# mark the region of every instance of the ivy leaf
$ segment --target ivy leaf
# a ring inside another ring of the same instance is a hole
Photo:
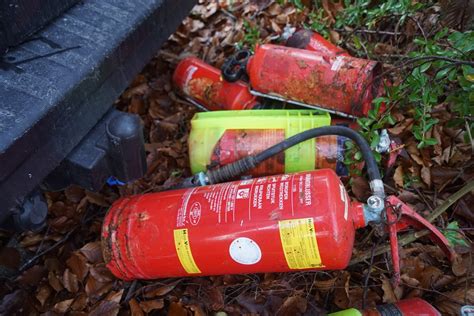
[[[424,143],[427,145],[425,146],[430,146],[438,144],[438,143],[437,139],[433,138],[428,138],[424,140]]]
[[[446,76],[451,69],[452,68],[446,67],[448,68],[445,68],[437,72],[435,78],[437,80],[439,80]]]
[[[425,63],[420,66],[420,72],[423,73],[425,72],[431,67],[432,63],[433,62],[427,62],[429,63]]]
[[[464,238],[464,237],[459,231],[459,226],[457,222],[458,221],[454,221],[450,223],[449,223],[446,230],[443,230],[443,234],[452,246],[463,246],[470,247]]]

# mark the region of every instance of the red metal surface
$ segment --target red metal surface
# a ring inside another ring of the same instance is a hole
[[[334,125],[345,126],[355,130],[359,130],[359,125],[358,125],[356,120],[345,118],[341,118],[332,116],[331,119],[331,125]]]
[[[216,145],[211,156],[210,169],[220,167],[250,155],[257,154],[285,139],[285,131],[277,129],[240,129],[238,130],[226,130]],[[335,170],[340,175],[347,175],[347,170],[343,165],[342,160],[344,156],[345,146],[344,144],[346,139],[335,135],[315,138],[315,154],[314,169],[318,169],[329,168]],[[279,174],[285,173],[285,154],[281,153],[261,163],[249,173],[254,177]]]
[[[189,57],[182,60],[177,66],[173,75],[173,83],[183,94],[191,98],[210,110],[236,110],[251,109],[257,104],[256,97],[250,94],[248,87],[244,82],[240,81],[232,83],[222,80],[220,70],[209,65],[197,58],[193,57]]]
[[[371,107],[372,100],[380,91],[381,82],[377,77],[380,65],[376,62],[342,55],[335,57],[322,56],[312,51],[269,44],[265,44],[255,48],[255,54],[248,60],[247,71],[252,89],[265,94],[273,94],[285,98],[312,105],[316,105],[321,107],[355,116],[366,116]]]
[[[286,43],[286,46],[296,48],[309,50],[317,53],[323,56],[331,57],[335,57],[341,55],[346,56],[350,56],[348,52],[341,48],[331,43],[318,33],[308,30],[304,29],[300,29],[294,33],[291,37],[289,37]]]
[[[351,203],[343,186],[336,174],[330,168],[321,170],[247,180],[208,186],[128,197],[117,201],[110,209],[105,218],[102,234],[103,250],[107,266],[117,277],[128,280],[184,276],[268,272],[279,272],[310,269],[342,269],[346,267],[352,254],[355,229],[364,226],[363,207],[359,202]],[[195,264],[195,271],[187,272],[181,256],[191,253]],[[177,247],[174,235],[184,229],[188,240]],[[316,255],[319,250],[320,264],[309,258]],[[316,244],[318,251],[301,251],[304,245],[313,250]],[[296,265],[307,268],[289,268]],[[189,250],[183,255],[183,249]],[[293,259],[287,260],[286,255]]]
[[[216,167],[220,167],[249,155],[257,154],[270,147],[284,140],[285,138],[285,129],[233,129],[231,130],[226,130],[215,146],[211,156],[211,161],[209,167],[211,169]],[[261,163],[255,168],[250,171],[250,175],[255,177],[268,175],[283,174],[285,171],[285,155],[283,152]]]
[[[363,311],[361,315],[368,316],[442,316],[434,307],[424,300],[419,298],[411,298],[409,299],[405,299],[393,304],[387,304]]]
[[[387,199],[387,218],[392,256],[393,266],[394,271],[393,282],[395,286],[399,284],[400,280],[400,269],[397,232],[408,227],[412,227],[421,230],[425,229],[429,231],[428,237],[432,240],[432,242],[440,247],[450,261],[455,261],[457,256],[455,252],[450,246],[448,241],[438,229],[395,196],[389,196]]]

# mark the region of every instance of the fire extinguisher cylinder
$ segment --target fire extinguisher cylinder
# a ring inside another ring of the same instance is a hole
[[[187,276],[295,271],[304,270],[332,270],[347,268],[352,252],[356,229],[366,226],[370,221],[383,222],[385,218],[380,207],[384,201],[377,196],[374,203],[363,204],[351,201],[343,185],[334,171],[330,169],[316,170],[192,188],[126,197],[115,202],[109,210],[104,220],[102,232],[102,247],[106,264],[115,276],[127,280]],[[418,229],[429,229],[431,239],[439,244],[452,261],[455,255],[445,237],[434,227],[394,196],[389,196],[386,201],[391,205],[387,211],[394,266],[395,284],[399,283],[398,249],[396,236],[392,232],[410,225]],[[400,217],[398,222],[393,218],[392,210],[398,210]]]
[[[357,117],[366,116],[371,108],[372,100],[381,92],[382,82],[379,77],[381,65],[376,61],[361,59],[345,55],[327,56],[308,50],[269,44],[265,44],[256,47],[254,54],[246,59],[239,57],[240,52],[228,59],[222,70],[222,75],[225,80],[235,82],[245,74],[249,79],[252,94],[259,96],[286,102],[306,107],[322,109],[334,114],[346,117]]]
[[[191,129],[188,139],[188,147],[190,167],[193,174],[226,165],[249,155],[258,153],[274,145],[291,136],[312,128],[323,126],[350,124],[346,121],[339,120],[333,125],[333,120],[328,113],[318,111],[300,110],[257,110],[235,111],[214,111],[203,113],[196,113],[191,121]],[[309,140],[292,147],[277,155],[261,163],[249,172],[241,175],[256,177],[317,169],[328,168],[334,169],[338,175],[343,176],[349,174],[344,162],[347,138],[333,135]]]
[[[344,187],[332,169],[322,169],[314,171],[237,181],[214,185],[127,197],[115,202],[105,217],[102,233],[103,252],[108,267],[117,277],[127,280],[185,276],[294,271],[313,269],[344,269],[351,258],[355,230],[366,225],[364,217],[365,208],[360,202],[351,202]]]
[[[255,96],[251,95],[247,84],[239,80],[232,83],[225,81],[221,78],[221,74],[220,70],[209,65],[197,58],[193,57],[187,57],[180,61],[175,70],[173,76],[173,83],[181,95],[184,95],[192,103],[209,110],[237,110],[252,109],[259,105]]]
[[[323,127],[313,128],[293,136],[255,155],[250,155],[220,168],[199,173],[191,178],[187,179],[182,185],[193,185],[197,184],[204,185],[219,183],[232,180],[255,167],[260,163],[295,145],[315,137],[334,135],[343,136],[353,141],[360,149],[367,167],[367,171],[370,182],[369,182],[373,195],[385,198],[385,193],[383,184],[378,166],[370,147],[363,137],[357,132],[345,126],[325,126]]]

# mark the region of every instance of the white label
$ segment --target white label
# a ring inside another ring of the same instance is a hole
[[[344,57],[342,56],[338,56],[334,62],[331,67],[331,71],[338,71],[341,67],[343,63]]]
[[[347,222],[348,218],[349,203],[344,186],[341,184],[339,184],[340,188],[340,197],[341,199],[344,203],[344,208],[345,206],[344,213],[344,218]]]
[[[190,66],[187,70],[185,74],[185,82],[183,86],[184,86],[185,93],[189,95],[190,94],[189,92],[188,85],[189,81],[193,78],[193,74],[199,69],[195,66]]]
[[[244,189],[239,189],[237,192],[236,200],[237,199],[247,199],[249,197],[250,189],[251,188],[246,188]]]
[[[192,225],[196,225],[198,224],[201,217],[201,204],[198,202],[194,202],[191,207],[189,213],[189,220]]]
[[[259,262],[261,258],[261,250],[257,243],[253,240],[245,237],[241,237],[233,240],[229,247],[229,252],[232,259],[238,263],[245,265],[250,265],[255,264]]]

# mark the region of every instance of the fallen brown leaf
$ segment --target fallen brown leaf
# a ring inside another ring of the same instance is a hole
[[[88,270],[87,260],[85,256],[80,253],[76,252],[73,252],[71,256],[66,262],[66,264],[77,277],[79,281],[83,281],[87,274],[89,269]]]
[[[428,185],[428,187],[431,187],[431,168],[423,166],[421,169],[421,177],[424,183]]]
[[[186,316],[188,315],[187,311],[186,307],[185,309],[181,303],[171,302],[168,311],[168,316]]]
[[[161,285],[154,285],[150,287],[143,289],[143,296],[146,298],[154,298],[156,297],[165,295],[172,291],[181,280],[177,280],[170,283],[171,284]]]
[[[35,285],[39,283],[47,273],[47,270],[42,266],[38,265],[34,265],[34,266],[30,268],[21,274],[17,279],[18,282],[23,285]]]
[[[72,293],[76,293],[79,289],[79,286],[77,276],[68,269],[67,268],[64,272],[62,281],[64,286],[68,291]]]
[[[332,279],[324,280],[317,280],[314,282],[314,286],[320,291],[324,293],[333,289],[337,280],[337,278],[330,278]]]
[[[112,282],[101,282],[97,281],[94,277],[90,275],[87,279],[87,281],[85,287],[85,291],[89,298],[90,297],[96,298],[109,291],[112,286]]]
[[[40,302],[41,306],[44,306],[45,303],[50,296],[52,291],[51,287],[48,286],[48,285],[44,285],[40,287],[36,295],[37,300]]]
[[[384,276],[382,279],[382,289],[384,294],[383,295],[383,302],[386,303],[394,303],[398,301],[398,299],[391,284],[389,279]]]
[[[435,303],[435,307],[444,315],[459,315],[459,311],[462,305],[470,305],[474,304],[474,288],[465,288],[463,287],[456,290],[448,292],[443,293]]]
[[[161,309],[164,307],[164,300],[162,299],[155,299],[153,300],[143,301],[139,303],[140,308],[146,313],[149,313],[154,310]]]
[[[393,178],[397,186],[403,188],[404,186],[404,175],[403,168],[400,164],[395,170],[395,174],[394,172]]]
[[[63,287],[60,281],[57,277],[53,272],[49,272],[48,276],[48,280],[51,287],[57,292],[61,291],[63,288]]]
[[[103,260],[100,241],[94,241],[96,242],[92,242],[88,243],[81,248],[80,251],[87,259],[87,261],[91,263],[95,263],[102,262]]]
[[[89,315],[92,316],[113,316],[117,315],[120,309],[120,304],[114,301],[102,300],[92,309]]]
[[[88,301],[88,299],[85,293],[83,292],[81,293],[79,293],[74,300],[74,301],[71,306],[71,310],[77,311],[81,311],[85,309],[87,305]]]
[[[136,299],[132,298],[129,302],[129,304],[131,316],[143,316],[144,314],[144,313],[141,308],[139,304]]]
[[[98,282],[105,283],[114,280],[114,277],[110,270],[104,266],[99,265],[90,268],[90,273],[91,277],[95,278]]]
[[[280,315],[293,315],[302,314],[306,311],[307,307],[307,300],[304,298],[298,295],[294,296],[291,296],[286,299],[277,314]]]
[[[69,309],[74,299],[66,299],[68,300],[64,300],[55,304],[53,308],[53,311],[60,314],[65,314]]]

